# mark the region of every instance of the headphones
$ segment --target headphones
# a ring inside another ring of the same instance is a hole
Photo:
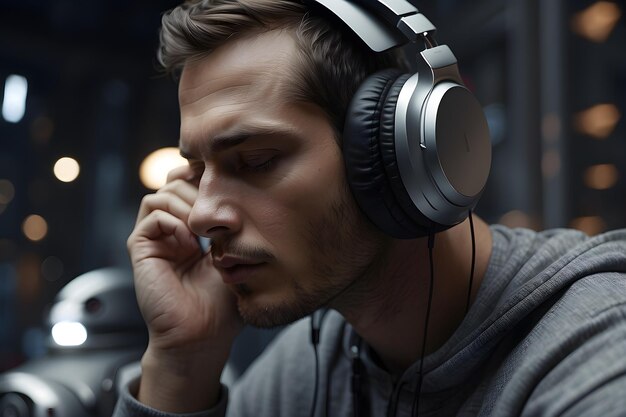
[[[322,6],[341,20],[373,51],[382,52],[391,48],[422,40],[427,47],[418,56],[417,73],[405,74],[396,69],[387,69],[371,75],[360,85],[347,110],[343,139],[343,152],[349,186],[359,206],[379,229],[396,238],[415,238],[445,230],[463,221],[478,202],[488,178],[491,161],[491,149],[489,131],[481,105],[464,84],[459,73],[456,58],[448,46],[436,44],[434,38],[435,26],[407,0],[306,0],[310,4]]]

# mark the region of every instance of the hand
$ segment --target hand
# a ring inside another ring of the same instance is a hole
[[[202,252],[196,237],[188,227],[188,217],[198,193],[197,187],[189,181],[193,174],[188,166],[170,172],[167,184],[156,193],[143,197],[135,227],[127,242],[133,268],[138,303],[147,325],[150,337],[148,349],[143,359],[144,369],[139,398],[142,402],[142,392],[148,405],[158,407],[150,393],[151,382],[158,386],[157,381],[146,379],[151,372],[163,383],[163,375],[167,374],[171,383],[171,396],[174,401],[177,391],[188,389],[201,378],[205,389],[209,385],[219,392],[219,377],[228,356],[232,342],[243,326],[236,308],[235,296],[223,283],[219,273],[212,263],[211,254]],[[160,409],[168,411],[186,411],[175,407],[161,405]],[[162,384],[158,389],[158,397],[164,397]],[[206,392],[199,393],[199,398],[207,398]],[[185,394],[189,401],[189,390]]]

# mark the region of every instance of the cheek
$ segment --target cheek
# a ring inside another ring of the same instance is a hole
[[[315,154],[296,162],[284,184],[284,188],[280,193],[284,195],[285,200],[292,209],[309,213],[328,207],[328,204],[336,198],[341,187],[345,182],[345,176],[343,160],[337,146],[333,145],[322,149],[319,154]]]
[[[345,178],[342,159],[336,152],[325,155],[298,161],[284,176],[281,181],[271,188],[258,192],[254,211],[258,228],[264,240],[280,253],[275,254],[279,255],[288,252],[294,257],[299,258],[306,255],[312,249],[307,247],[312,242],[308,242],[312,225],[319,224],[320,220],[326,216],[332,204],[337,202],[344,190]]]

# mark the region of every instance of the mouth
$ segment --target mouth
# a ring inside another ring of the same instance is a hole
[[[239,264],[231,267],[225,268],[218,268],[222,274],[222,279],[225,284],[242,284],[248,280],[262,268],[264,264]]]
[[[228,257],[223,257],[218,259],[214,259],[214,265],[221,273],[224,284],[241,284],[248,280],[268,263],[264,262],[260,262],[252,260],[246,260]]]

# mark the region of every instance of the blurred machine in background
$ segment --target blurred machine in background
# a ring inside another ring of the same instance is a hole
[[[132,276],[128,270],[117,268],[106,268],[89,272],[74,279],[59,292],[49,312],[46,322],[48,353],[0,375],[0,416],[20,417],[35,416],[51,417],[56,416],[110,416],[117,398],[116,389],[119,379],[118,370],[139,360],[147,345],[147,331],[136,302]]]
[[[46,354],[0,374],[0,417],[107,417],[111,415],[119,394],[119,390],[125,382],[140,375],[140,359],[146,348],[148,339],[147,330],[137,305],[131,270],[123,268],[102,268],[80,275],[66,285],[55,298],[45,320],[46,340]],[[269,331],[246,328],[236,340],[222,378],[223,383],[231,385],[270,341],[280,329]]]

